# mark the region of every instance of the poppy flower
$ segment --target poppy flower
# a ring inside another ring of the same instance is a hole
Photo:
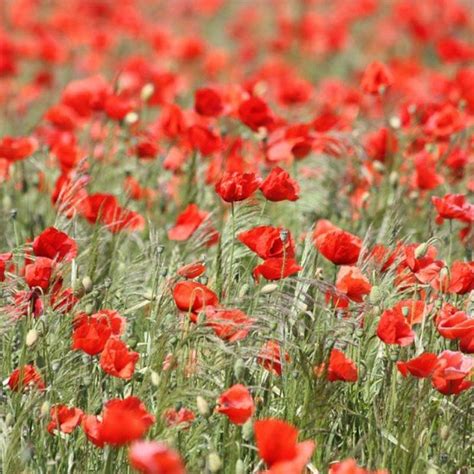
[[[383,127],[366,135],[364,139],[364,147],[368,156],[373,160],[382,162],[383,163],[392,156],[398,150],[398,144],[396,136],[386,127]]]
[[[239,119],[252,130],[257,132],[260,127],[268,127],[272,125],[274,120],[273,119],[272,114],[267,104],[261,99],[257,97],[250,97],[250,98],[242,102],[239,107],[238,112]]]
[[[33,263],[26,265],[25,270],[25,280],[30,288],[39,288],[44,291],[47,291],[51,283],[53,272],[55,266],[55,262],[49,258],[45,257],[37,257]]]
[[[79,408],[71,407],[70,408],[65,405],[55,405],[50,410],[50,416],[51,420],[47,427],[47,432],[52,433],[56,430],[66,434],[69,434],[73,432],[75,428],[81,424],[83,413]]]
[[[227,416],[232,423],[239,425],[244,424],[253,414],[255,410],[253,399],[248,390],[243,384],[235,384],[227,390],[218,398],[216,411]]]
[[[33,244],[33,252],[38,257],[46,257],[50,259],[60,261],[64,260],[69,261],[76,257],[77,253],[77,243],[65,233],[60,231],[53,227],[49,227],[34,239]]]
[[[419,189],[425,191],[433,190],[444,183],[444,177],[436,171],[436,162],[433,156],[425,150],[416,155],[414,160],[415,166],[414,185]]]
[[[470,357],[458,352],[447,350],[439,354],[437,364],[432,375],[432,386],[442,394],[449,395],[458,394],[472,387],[473,383],[468,379],[472,373],[474,365],[474,360]]]
[[[129,453],[129,458],[131,466],[138,471],[145,474],[187,474],[182,460],[177,452],[170,448],[164,443],[152,441],[136,441],[131,446]]]
[[[12,391],[22,391],[25,389],[32,387],[36,388],[39,390],[44,390],[45,385],[41,376],[37,369],[32,365],[28,364],[14,370],[11,374],[8,380],[8,385]]]
[[[376,95],[383,94],[387,88],[393,84],[393,75],[387,66],[378,61],[374,61],[368,65],[363,74],[361,82],[361,88],[366,93]]]
[[[106,343],[101,353],[100,360],[100,367],[109,375],[127,380],[131,378],[135,370],[135,365],[139,358],[139,353],[129,350],[124,342],[119,339],[113,338],[109,338]]]
[[[224,309],[208,306],[205,311],[206,315],[206,325],[212,328],[215,332],[216,336],[230,343],[242,340],[246,338],[253,324],[254,320],[248,317],[243,311],[236,309]]]
[[[50,303],[53,309],[58,312],[64,314],[70,312],[79,301],[79,298],[75,296],[73,288],[58,288],[53,291],[50,296]]]
[[[261,180],[253,173],[225,172],[219,181],[216,183],[215,188],[216,193],[226,202],[233,202],[245,200],[253,194],[259,187]]]
[[[10,252],[6,253],[0,253],[0,282],[5,281],[5,272],[7,269],[7,264],[12,258],[13,254]]]
[[[183,407],[178,410],[172,408],[168,409],[163,413],[163,417],[168,427],[169,426],[176,426],[180,425],[183,428],[187,428],[191,425],[195,418],[195,415],[192,410]]]
[[[414,358],[407,361],[398,361],[396,364],[399,371],[404,378],[409,373],[415,377],[420,378],[425,378],[430,377],[437,363],[437,358],[436,354],[426,352]]]
[[[182,282],[178,282],[175,286],[173,292],[173,297],[176,305],[180,311],[196,313],[208,306],[214,306],[218,305],[218,297],[214,292],[204,285],[197,282],[189,281]]]
[[[290,258],[294,257],[295,252],[293,239],[290,233],[284,233],[284,229],[268,226],[257,226],[250,230],[242,232],[237,236],[239,240],[262,259],[267,259],[286,256],[286,257]]]
[[[187,135],[190,143],[193,149],[199,151],[203,156],[208,156],[220,151],[222,147],[222,141],[221,137],[214,132],[208,128],[200,125],[192,125],[188,130]]]
[[[356,460],[350,458],[342,461],[335,462],[330,464],[328,474],[390,474],[385,470],[378,470],[374,471],[368,470],[358,466]]]
[[[254,430],[256,442],[259,454],[269,468],[268,473],[274,473],[301,474],[304,468],[309,461],[313,452],[315,445],[314,441],[297,442],[298,434],[298,430],[291,425],[281,420],[268,418],[254,422]]]
[[[440,291],[460,295],[466,294],[473,290],[474,290],[474,262],[453,261],[450,270],[446,276],[432,282],[433,286]]]
[[[299,185],[295,180],[291,178],[288,172],[277,166],[278,167],[273,168],[269,175],[265,179],[262,183],[259,188],[267,200],[275,202],[284,201],[284,200],[295,201],[299,198],[299,194],[300,190]]]
[[[336,289],[347,296],[352,301],[359,303],[361,303],[366,295],[370,293],[372,287],[369,281],[362,273],[358,267],[342,266],[338,272],[336,280]]]
[[[474,318],[470,317],[463,311],[459,311],[450,305],[445,304],[442,308],[439,315],[435,321],[437,329],[440,335],[448,339],[460,339],[460,348],[462,352],[471,353],[474,351]]]
[[[402,254],[404,257],[397,268],[397,276],[396,283],[401,286],[409,286],[417,282],[425,284],[429,283],[434,284],[438,277],[440,271],[444,264],[441,260],[436,259],[437,251],[435,247],[430,245],[426,247],[426,251],[421,255],[417,255],[420,246],[417,244],[412,244],[402,247]]]
[[[280,346],[278,342],[273,340],[270,340],[264,344],[259,353],[257,359],[257,363],[265,369],[276,375],[281,376],[282,372],[282,365],[283,363]],[[284,362],[289,362],[290,360],[289,354],[285,352],[284,357]]]
[[[183,241],[188,240],[208,217],[210,213],[200,210],[196,204],[189,204],[183,212],[178,215],[175,226],[168,230],[168,239],[175,241]]]
[[[359,257],[362,245],[362,240],[356,236],[350,233],[336,227],[328,221],[322,220],[317,223],[313,236],[315,246],[320,253],[329,260],[336,265],[352,265],[356,263]]]
[[[328,367],[327,372],[327,377],[328,381],[332,382],[336,381],[355,382],[358,380],[358,373],[357,369],[356,364],[341,351],[334,348],[331,352],[329,359]]]
[[[217,91],[211,88],[201,88],[196,91],[195,96],[195,103],[194,108],[197,113],[203,116],[212,117],[216,117],[222,113],[223,109],[223,105],[221,97]]]
[[[100,419],[93,416],[84,416],[82,423],[83,429],[86,435],[92,442],[98,446],[102,446],[105,444],[116,446],[127,444],[144,436],[150,427],[155,421],[155,417],[147,411],[145,406],[140,399],[134,396],[130,396],[124,399],[113,399],[108,401],[105,405]]]
[[[112,334],[112,330],[106,318],[88,317],[87,316],[76,322],[72,337],[73,341],[72,348],[74,350],[81,350],[89,355],[96,355],[102,352],[106,343]]]
[[[262,264],[255,267],[253,271],[253,275],[256,281],[259,281],[261,275],[268,280],[279,280],[295,274],[302,270],[302,267],[298,265],[294,258],[278,257],[266,259]]]
[[[457,219],[468,222],[474,221],[474,205],[467,202],[465,194],[447,194],[442,198],[435,196],[432,197],[432,202],[435,207],[438,214],[436,222],[441,225],[444,219]]]
[[[377,335],[381,340],[387,344],[394,344],[404,346],[411,344],[414,340],[415,334],[406,318],[403,316],[402,312],[394,309],[386,309],[383,313],[379,321],[377,329]]]
[[[180,267],[177,271],[177,274],[187,279],[194,279],[200,276],[204,273],[206,269],[205,265],[201,262],[195,262]]]
[[[11,162],[19,161],[24,159],[32,155],[38,148],[38,143],[35,138],[29,137],[16,137],[4,136],[0,141],[0,158],[3,158]]]
[[[438,110],[433,112],[428,118],[424,126],[424,131],[428,134],[440,139],[446,139],[463,128],[463,121],[462,116],[458,109],[451,104],[445,104]]]

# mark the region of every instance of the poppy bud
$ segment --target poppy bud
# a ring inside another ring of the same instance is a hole
[[[238,459],[236,463],[235,472],[235,474],[245,474],[245,465],[243,461],[244,460]]]
[[[244,440],[249,441],[251,438],[253,434],[253,424],[252,419],[249,419],[242,427],[242,436]]]
[[[209,454],[208,459],[208,465],[210,472],[217,472],[221,469],[222,465],[222,462],[219,456],[216,452],[213,452]]]
[[[371,304],[375,304],[381,300],[383,295],[382,296],[382,292],[379,286],[373,286],[369,294],[369,301]]]
[[[158,386],[160,382],[160,378],[158,373],[152,370],[151,373],[151,381],[152,385],[157,386]]]
[[[249,285],[247,284],[243,284],[239,292],[239,298],[243,298],[247,293],[249,289]]]
[[[234,374],[237,379],[240,379],[243,374],[244,369],[245,371],[245,366],[243,361],[241,360],[243,359],[237,359],[237,360],[234,365]]]
[[[399,117],[397,116],[392,116],[391,118],[390,116],[389,122],[390,126],[394,129],[399,129],[401,125],[401,121]]]
[[[25,340],[27,348],[28,347],[32,346],[37,340],[39,335],[37,330],[35,329],[31,329],[27,334]]]
[[[202,397],[201,396],[197,396],[196,401],[196,403],[198,411],[202,416],[206,417],[210,414],[209,406],[208,402]]]
[[[46,401],[41,405],[40,412],[40,416],[43,418],[48,415],[49,415],[50,409],[50,405],[48,401]]]
[[[5,425],[8,427],[13,425],[14,419],[12,414],[8,412],[5,418]]]
[[[425,256],[426,253],[429,247],[429,244],[425,242],[425,243],[420,244],[415,250],[414,257],[415,255],[415,259],[417,259]]]
[[[283,228],[280,232],[280,238],[282,242],[286,242],[288,238],[289,233],[288,230],[284,229]]]
[[[261,292],[263,294],[268,294],[274,292],[278,287],[278,285],[274,283],[269,283],[262,287]]]
[[[90,277],[89,276],[85,276],[82,280],[82,285],[86,293],[90,292],[92,290],[93,284],[93,283]]]
[[[395,186],[398,184],[399,180],[399,175],[396,171],[392,171],[389,176],[389,181],[390,185],[394,187]]]
[[[139,118],[138,114],[135,112],[131,112],[127,113],[124,119],[124,122],[128,125],[132,125],[138,122]]]
[[[147,102],[153,95],[155,89],[153,84],[151,83],[146,83],[142,88],[140,93],[140,97],[143,102]]]
[[[440,430],[440,436],[443,441],[446,441],[449,437],[449,430],[448,426],[444,425],[443,425]]]

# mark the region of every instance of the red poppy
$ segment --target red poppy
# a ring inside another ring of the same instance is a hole
[[[72,407],[70,408],[65,405],[54,405],[50,410],[50,414],[51,420],[47,427],[48,432],[52,433],[57,430],[63,433],[69,434],[73,432],[76,427],[79,426],[82,420],[83,412],[78,408]]]
[[[438,213],[436,221],[439,224],[443,223],[443,219],[457,219],[468,222],[474,221],[474,205],[467,202],[465,194],[447,194],[442,198],[434,196],[431,199]]]
[[[32,365],[29,364],[16,369],[11,373],[11,374],[8,380],[8,385],[12,391],[22,391],[25,389],[32,387],[36,388],[39,390],[44,390],[45,385],[41,376],[37,369]]]
[[[430,283],[434,284],[444,263],[440,260],[436,259],[437,251],[435,247],[430,245],[426,247],[426,250],[420,255],[417,254],[420,246],[417,244],[412,244],[402,247],[402,254],[405,258],[402,260],[397,268],[397,284],[402,285],[409,286],[418,282],[425,284]]]
[[[54,289],[50,296],[50,303],[53,309],[58,312],[64,314],[70,312],[78,302],[79,298],[75,296],[73,288],[57,288],[59,289]]]
[[[257,97],[251,97],[240,104],[238,111],[239,118],[242,122],[254,131],[256,131],[261,127],[270,127],[273,123],[273,118],[270,110],[266,103],[261,99]]]
[[[444,182],[444,178],[436,171],[436,162],[433,156],[425,150],[423,150],[415,156],[415,167],[414,184],[418,189],[426,191],[432,190],[436,188]]]
[[[151,441],[136,441],[131,446],[129,454],[129,458],[131,466],[138,471],[145,474],[185,474],[186,472],[184,465],[178,453],[163,443]]]
[[[248,317],[244,312],[237,309],[223,309],[210,306],[206,308],[206,325],[212,328],[217,336],[222,339],[231,343],[245,339],[253,325],[254,320]]]
[[[277,257],[275,258],[270,258],[266,260],[261,264],[254,268],[253,273],[254,277],[258,282],[261,276],[268,280],[279,280],[295,274],[302,270],[302,267],[298,265],[294,258]]]
[[[206,269],[205,265],[201,262],[195,262],[180,267],[177,271],[178,275],[188,279],[194,279],[200,276],[204,273]]]
[[[260,186],[260,189],[267,200],[275,202],[284,201],[284,200],[295,201],[299,198],[299,194],[300,190],[299,185],[295,180],[291,178],[288,172],[277,166],[278,167],[273,168],[269,175],[265,179]]]
[[[194,233],[209,216],[207,212],[200,210],[196,204],[189,204],[183,212],[178,215],[175,226],[168,230],[168,239],[176,241],[184,241],[190,238]]]
[[[281,351],[279,343],[273,340],[270,340],[262,347],[258,355],[257,359],[257,363],[269,371],[276,375],[281,376],[282,372],[282,366],[283,362],[290,362],[289,354],[285,352],[284,357],[284,361],[282,359]]]
[[[398,144],[396,136],[387,127],[383,127],[378,130],[370,133],[365,136],[364,142],[364,146],[368,156],[373,160],[379,161],[383,163],[388,159],[391,158],[398,148]]]
[[[122,400],[118,399],[109,400],[105,405],[102,413],[101,420],[93,416],[85,416],[82,422],[82,426],[87,436],[92,442],[98,446],[102,446],[105,444],[116,446],[127,444],[143,437],[155,420],[154,416],[147,411],[145,406],[138,397],[130,396]]]
[[[12,258],[13,254],[10,252],[6,253],[1,253],[0,256],[0,282],[1,282],[5,280],[5,272],[7,269],[7,264]]]
[[[361,82],[361,88],[366,93],[376,95],[383,94],[387,88],[393,84],[393,75],[387,66],[378,61],[374,61],[368,65],[363,74]]]
[[[60,231],[53,227],[49,227],[43,231],[40,235],[36,237],[33,243],[33,252],[38,257],[46,257],[53,260],[64,260],[69,261],[76,257],[77,253],[77,243],[65,233]]]
[[[176,284],[173,291],[173,297],[176,305],[180,311],[196,313],[208,306],[218,306],[218,298],[216,294],[206,286],[197,282],[189,281],[183,281]]]
[[[424,131],[428,134],[440,139],[446,139],[463,128],[463,119],[461,114],[452,104],[445,104],[440,109],[433,112],[428,118],[424,126]]]
[[[135,365],[139,358],[139,353],[129,350],[124,342],[119,339],[113,338],[109,338],[106,343],[101,353],[100,360],[100,367],[109,375],[127,380],[131,378],[135,370]]]
[[[25,280],[30,288],[39,288],[43,290],[43,291],[47,291],[51,283],[53,272],[55,266],[55,262],[49,258],[43,257],[37,257],[33,263],[26,265],[25,270]]]
[[[210,88],[201,88],[196,91],[195,96],[195,110],[198,114],[209,117],[216,117],[222,113],[223,109],[223,105],[221,97],[218,92],[214,89]]]
[[[106,343],[112,334],[112,330],[109,323],[106,318],[98,318],[93,316],[89,317],[85,316],[75,320],[75,326],[72,337],[73,339],[72,350],[81,350],[87,354],[94,355],[101,353],[104,348]]]
[[[327,372],[327,378],[329,382],[337,381],[356,382],[358,379],[358,373],[357,369],[356,364],[341,351],[334,348],[331,352],[329,359],[328,367]]]
[[[414,340],[415,334],[406,318],[403,316],[402,312],[394,309],[386,309],[383,313],[379,321],[377,329],[377,335],[381,340],[387,344],[396,344],[402,346],[410,345]]]
[[[314,441],[297,442],[298,434],[298,430],[291,425],[281,420],[275,419],[265,419],[254,422],[254,429],[256,442],[259,454],[269,468],[268,473],[291,474],[301,474],[304,468],[309,461],[313,452],[315,445]]]
[[[429,308],[424,301],[411,299],[407,299],[399,302],[393,307],[393,311],[398,313],[403,314],[407,321],[410,325],[422,323],[429,309]]]
[[[252,396],[246,387],[241,384],[236,384],[221,394],[222,395],[218,398],[216,411],[227,416],[232,423],[239,425],[243,424],[253,415],[255,408]]]
[[[215,184],[215,190],[224,201],[229,202],[233,202],[245,200],[253,194],[258,188],[260,184],[260,179],[253,173],[225,172],[219,181]]]
[[[214,132],[208,128],[200,125],[194,125],[188,128],[188,138],[192,148],[198,151],[205,156],[211,155],[215,153],[220,151],[222,147],[222,141],[221,137]]]
[[[16,137],[4,136],[0,141],[0,158],[3,158],[11,162],[19,161],[24,159],[32,155],[38,148],[38,143],[35,138],[29,137]]]
[[[389,474],[388,471],[384,470],[370,471],[358,466],[356,460],[352,459],[348,459],[336,462],[331,464],[329,468],[329,474]]]
[[[425,352],[424,353],[414,358],[407,361],[398,361],[396,365],[400,373],[405,377],[409,373],[415,377],[419,378],[423,378],[430,377],[437,363],[437,358],[436,354]]]
[[[318,251],[325,257],[336,265],[352,265],[356,263],[359,257],[362,245],[362,240],[356,236],[333,225],[328,221],[322,220],[317,223],[313,236],[315,245]]]
[[[468,380],[471,375],[474,364],[474,360],[470,357],[458,352],[446,350],[439,355],[437,364],[432,375],[432,385],[441,393],[447,395],[458,394],[465,390],[469,389],[474,384]]]
[[[433,286],[443,292],[451,293],[461,295],[466,294],[473,290],[474,290],[474,261],[468,262],[458,261],[454,261],[451,266],[450,270],[446,276],[436,281],[432,282]]]
[[[336,280],[336,289],[340,292],[345,294],[352,301],[359,303],[361,303],[366,295],[370,293],[372,287],[369,281],[362,273],[358,267],[342,266],[339,270]]]
[[[195,419],[195,415],[192,410],[183,407],[178,410],[172,408],[168,409],[163,413],[163,417],[168,427],[169,426],[176,426],[180,425],[183,428],[188,428],[192,423]]]
[[[468,316],[464,311],[460,311],[448,304],[445,304],[442,308],[439,314],[435,321],[438,332],[444,337],[448,339],[460,339],[460,348],[462,352],[469,353],[474,352],[474,318]]]
[[[258,226],[250,230],[238,234],[238,239],[261,258],[266,259],[281,257],[293,258],[295,254],[294,243],[290,233],[281,228],[278,228],[270,226]]]

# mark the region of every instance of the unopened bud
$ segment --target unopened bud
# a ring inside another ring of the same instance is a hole
[[[93,283],[90,277],[89,276],[85,276],[82,280],[82,285],[84,289],[87,293],[91,291],[93,286]]]
[[[420,244],[415,250],[414,255],[416,259],[420,258],[425,256],[426,252],[427,252],[429,247],[428,243],[425,242],[425,243]]]
[[[37,340],[39,335],[37,330],[36,329],[32,329],[27,333],[25,343],[26,341],[26,346],[29,347],[33,345]]]
[[[263,294],[268,294],[274,292],[278,287],[278,285],[274,283],[269,283],[262,287],[261,292]]]
[[[125,116],[124,121],[127,125],[132,125],[138,122],[139,118],[139,115],[135,112],[130,112]]]
[[[405,306],[405,307],[402,308],[402,313],[404,317],[408,317],[409,313],[409,308]]]
[[[221,469],[222,465],[222,462],[219,456],[216,452],[213,452],[208,455],[208,465],[210,472],[217,472]]]
[[[444,425],[443,425],[440,430],[440,436],[443,441],[445,441],[448,439],[449,435],[449,430],[448,426]]]
[[[153,95],[155,90],[154,85],[150,83],[147,83],[142,87],[140,95],[141,99],[143,102],[147,102]]]
[[[379,286],[374,285],[371,290],[369,296],[369,301],[371,304],[375,304],[379,302],[382,298],[382,292]]]
[[[158,386],[160,382],[160,378],[158,373],[154,371],[151,371],[151,381],[152,385],[157,386]]]
[[[394,186],[398,184],[399,180],[399,176],[398,172],[394,171],[392,171],[389,176],[389,182],[391,186]]]
[[[253,432],[253,423],[251,419],[249,419],[242,427],[242,436],[244,440],[248,441],[251,439]]]
[[[236,463],[235,470],[235,474],[245,474],[245,465],[242,459],[238,459]]]
[[[40,411],[40,415],[43,419],[45,417],[49,414],[50,408],[50,403],[47,401],[45,401],[41,406]]]
[[[389,122],[390,126],[394,129],[399,129],[401,126],[401,119],[397,116],[392,116],[389,120]]]
[[[197,396],[196,401],[197,408],[199,413],[203,416],[206,417],[209,413],[209,405],[207,401],[201,396]]]

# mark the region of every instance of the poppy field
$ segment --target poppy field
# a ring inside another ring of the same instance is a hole
[[[467,474],[473,470],[474,288],[474,6],[471,0],[2,0],[0,10],[0,470],[4,474],[57,473],[234,474]]]

